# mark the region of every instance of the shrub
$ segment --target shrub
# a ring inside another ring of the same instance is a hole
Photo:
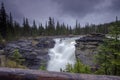
[[[70,64],[68,64],[65,70],[65,72],[69,72],[78,73],[91,73],[90,67],[86,65],[82,64],[80,60],[77,60],[74,66],[73,66]]]
[[[21,58],[23,57],[22,56],[19,52],[18,49],[15,49],[11,58],[13,61],[17,62],[17,64],[23,64],[21,63],[25,60]]]

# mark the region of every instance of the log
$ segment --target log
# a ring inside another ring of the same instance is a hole
[[[114,76],[102,75],[98,75],[84,74],[69,73],[61,72],[52,72],[37,70],[23,69],[9,68],[0,68],[0,80],[120,80],[120,77],[118,76]]]

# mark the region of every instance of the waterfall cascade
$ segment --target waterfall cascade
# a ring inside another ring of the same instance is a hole
[[[75,61],[76,61],[75,54],[75,38],[62,38],[60,39],[54,39],[56,43],[55,44],[54,48],[50,49],[49,51],[50,61],[48,63],[47,70],[50,71],[58,71],[59,73],[60,69],[64,70],[66,67],[66,66],[68,63],[74,65]]]

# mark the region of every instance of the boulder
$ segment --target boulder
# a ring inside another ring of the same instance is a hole
[[[4,50],[0,50],[0,55],[3,55],[4,54]]]
[[[29,53],[26,57],[25,55],[25,59],[29,59],[32,60],[36,59],[37,55],[37,53],[36,52],[33,52]]]
[[[49,38],[41,38],[43,39],[39,39],[39,43],[35,45],[38,47],[41,48],[53,48],[55,44],[55,41],[53,39]]]
[[[91,34],[89,35],[88,35],[79,39],[76,40],[76,42],[103,42],[103,38],[106,36],[102,34]]]

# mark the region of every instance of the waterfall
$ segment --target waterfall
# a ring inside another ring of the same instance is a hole
[[[60,38],[62,39],[58,38],[60,39],[54,39],[55,43],[55,44],[54,48],[50,49],[49,52],[50,59],[48,63],[47,70],[50,71],[58,71],[59,73],[60,69],[64,70],[65,69],[67,64],[70,63],[68,64],[74,65],[75,61],[76,61],[75,54],[75,38]]]

